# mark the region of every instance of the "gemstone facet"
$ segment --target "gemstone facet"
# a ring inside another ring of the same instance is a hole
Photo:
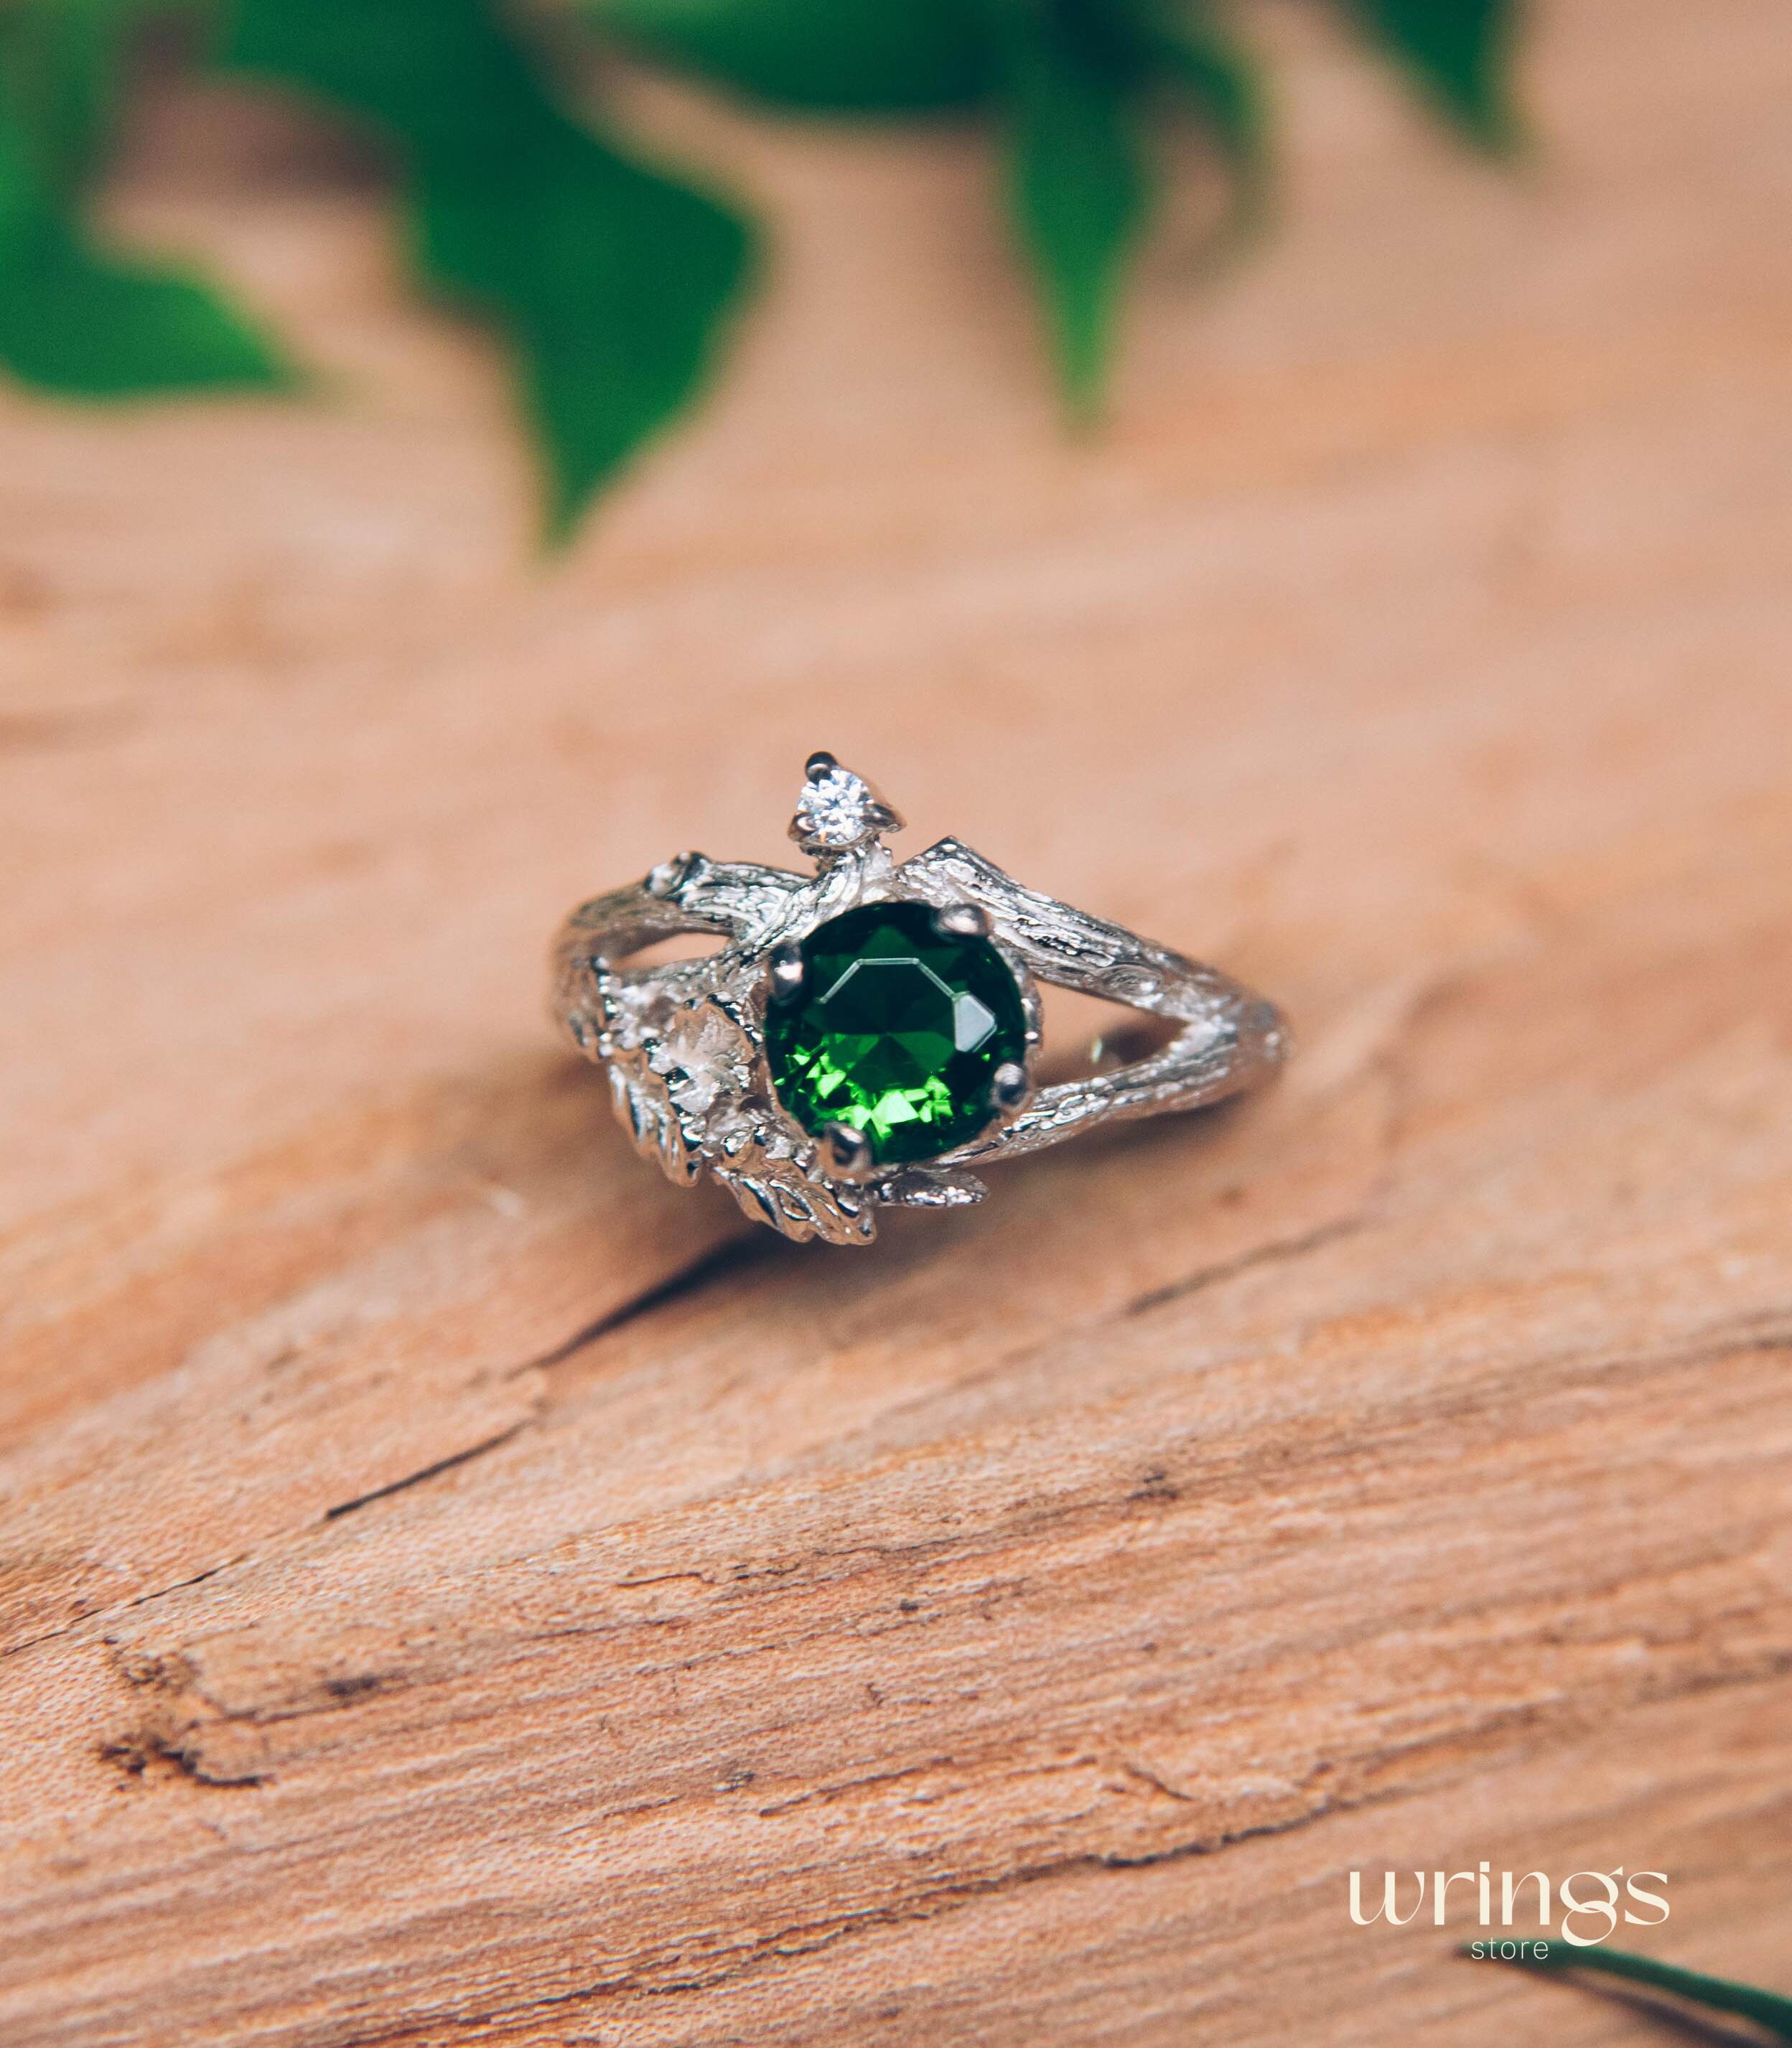
[[[929,905],[899,901],[866,905],[819,925],[801,944],[805,975],[798,993],[768,1005],[764,1033],[774,1084],[782,1107],[812,1134],[838,1123],[863,1135],[877,1165],[932,1158],[968,1141],[994,1120],[993,1078],[999,1067],[1025,1060],[1027,1034],[1022,997],[1014,975],[987,938],[941,933]]]

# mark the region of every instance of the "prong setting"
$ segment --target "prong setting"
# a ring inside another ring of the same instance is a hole
[[[657,900],[665,900],[671,898],[702,856],[692,851],[683,851],[656,866],[648,875],[645,885],[647,893]]]
[[[788,1003],[801,993],[805,979],[805,967],[801,945],[788,940],[774,947],[768,956],[767,969],[773,1000]]]
[[[988,937],[992,929],[991,920],[984,910],[973,903],[965,902],[949,905],[936,910],[933,919],[936,929],[944,935],[966,937]]]
[[[1030,1080],[1024,1065],[1010,1061],[997,1067],[991,1080],[991,1098],[997,1110],[1009,1113],[1022,1106],[1031,1091]]]
[[[828,751],[819,750],[809,754],[805,763],[805,778],[811,782],[818,782],[838,766],[836,757]]]
[[[824,1127],[820,1139],[824,1163],[830,1174],[851,1181],[860,1181],[870,1177],[873,1162],[871,1143],[862,1133],[844,1123],[832,1123]]]

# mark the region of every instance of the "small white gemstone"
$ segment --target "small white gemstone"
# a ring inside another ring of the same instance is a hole
[[[703,1009],[681,1014],[661,1041],[649,1053],[649,1065],[665,1080],[669,1097],[679,1109],[690,1115],[702,1115],[722,1096],[736,1095],[746,1084],[747,1069],[739,1034],[727,1019],[712,1010]]]
[[[805,785],[796,809],[796,825],[804,838],[824,846],[844,849],[855,844],[875,828],[875,801],[865,782],[853,772],[837,766]]]

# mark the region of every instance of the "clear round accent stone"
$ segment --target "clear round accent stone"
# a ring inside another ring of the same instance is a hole
[[[836,766],[804,785],[794,817],[797,830],[805,840],[832,848],[848,848],[855,844],[877,828],[879,807],[865,782],[850,770]]]

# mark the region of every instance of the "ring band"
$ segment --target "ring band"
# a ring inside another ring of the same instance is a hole
[[[607,1067],[616,1112],[640,1151],[681,1185],[711,1173],[754,1218],[797,1240],[867,1243],[880,1206],[951,1207],[981,1200],[986,1189],[971,1168],[1045,1148],[1106,1123],[1207,1106],[1267,1080],[1291,1049],[1287,1026],[1275,1006],[1216,970],[1023,886],[959,840],[946,838],[898,866],[882,840],[902,823],[863,779],[822,753],[812,756],[790,835],[815,860],[813,875],[682,853],[636,883],[583,903],[566,920],[554,950],[554,1019],[585,1055]],[[1115,1069],[1045,1087],[1034,1082],[1041,1039],[1038,982],[1067,987],[1172,1021],[1180,1028],[1162,1049]],[[720,937],[720,949],[703,957],[629,968],[630,958],[662,940],[694,933]]]

